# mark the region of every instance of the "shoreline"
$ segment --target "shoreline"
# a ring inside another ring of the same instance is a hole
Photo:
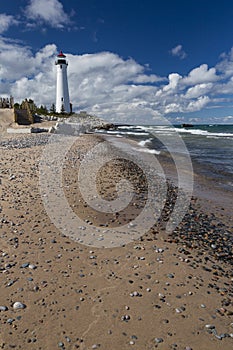
[[[204,211],[208,210],[209,215],[212,212],[222,220],[223,220],[225,224],[233,228],[232,205],[232,197],[233,191],[229,191],[218,184],[215,179],[204,176],[201,172],[201,165],[191,158],[193,171],[193,189],[192,193],[196,200],[199,204],[201,209]],[[166,177],[175,187],[178,186],[177,171],[173,161],[171,157],[167,152],[161,151],[160,154],[156,155],[155,156],[160,164],[164,172]],[[138,142],[134,140],[127,138],[118,138],[114,136],[106,135],[102,135],[106,141],[112,139],[118,141],[123,140],[130,145],[135,149],[139,148]],[[145,147],[144,150],[150,150]],[[206,207],[206,202],[208,204]]]
[[[225,224],[233,228],[232,205],[232,191],[229,191],[218,184],[216,180],[212,178],[204,176],[201,172],[201,165],[192,159],[193,171],[194,184],[193,191],[193,195],[196,199],[200,206],[204,211],[208,210],[209,215],[212,212],[218,216],[219,216],[219,219],[223,220]],[[171,159],[169,155],[163,153],[159,158],[169,180],[177,186],[177,172]]]
[[[61,348],[86,350],[93,349],[145,349],[183,349],[204,350],[212,348],[216,350],[232,348],[232,314],[232,277],[229,263],[223,260],[217,260],[210,254],[211,248],[191,244],[189,239],[178,240],[176,236],[168,236],[160,226],[155,227],[140,239],[121,247],[103,249],[90,247],[78,243],[57,229],[45,211],[40,194],[38,167],[45,140],[40,134],[24,138],[41,140],[41,144],[33,142],[29,148],[1,148],[1,241],[1,288],[0,305],[5,306],[6,310],[1,309],[0,345],[5,349],[15,348],[45,350]],[[66,195],[76,215],[83,215],[86,224],[92,227],[89,209],[80,203],[77,188],[77,177],[74,176],[85,153],[100,141],[100,134],[78,136],[76,147],[67,159],[64,171],[64,182]],[[190,217],[192,232],[194,222],[199,223],[195,230],[205,229],[204,233],[218,228],[219,221],[217,216],[209,221],[205,214],[193,200]],[[110,175],[118,170],[114,162],[103,176],[101,182],[104,197],[113,193]],[[25,309],[13,310],[13,304],[16,300],[26,304]],[[183,223],[190,225],[187,217]],[[183,230],[187,231],[187,226],[183,226]],[[174,191],[171,187],[171,197]],[[206,236],[206,243],[210,241]],[[122,167],[117,172],[122,172]]]

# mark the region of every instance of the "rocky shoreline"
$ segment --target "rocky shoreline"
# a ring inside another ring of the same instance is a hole
[[[109,249],[92,248],[76,242],[57,229],[46,212],[41,198],[39,184],[39,163],[42,152],[51,135],[45,134],[16,136],[2,139],[0,143],[1,157],[1,167],[0,180],[1,194],[0,233],[1,237],[0,258],[1,285],[0,306],[1,321],[0,340],[0,348],[7,349],[110,349],[179,349],[190,350],[223,349],[230,350],[233,344],[232,263],[232,227],[228,227],[215,215],[209,211],[205,212],[198,207],[196,197],[192,199],[189,210],[177,229],[168,236],[164,228],[176,198],[177,188],[169,182],[166,203],[159,222],[147,233],[137,240],[124,246]],[[86,226],[92,227],[98,218],[86,205],[80,202],[75,175],[82,160],[87,151],[103,140],[94,134],[78,136],[75,150],[67,160],[64,170],[64,187],[67,199],[75,214],[82,217]],[[105,196],[113,193],[109,173],[122,173],[122,165],[113,164],[100,181]],[[109,225],[114,225],[120,217],[106,219]],[[127,169],[128,176],[133,178],[135,169]],[[133,209],[128,214],[133,216]]]

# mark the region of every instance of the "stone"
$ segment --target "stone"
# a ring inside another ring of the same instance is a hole
[[[28,267],[29,269],[33,269],[33,270],[37,268],[36,265],[32,264],[29,264]]]
[[[163,338],[155,338],[155,342],[158,343],[162,343],[163,342]]]
[[[0,306],[0,311],[7,311],[8,309],[8,307],[6,306]]]
[[[24,309],[26,308],[26,305],[22,303],[17,301],[17,303],[16,301],[13,305],[13,309],[15,310]]]
[[[210,324],[206,324],[205,327],[208,329],[215,329],[215,326]]]
[[[27,262],[28,263],[23,263],[21,266],[21,268],[25,268],[29,267],[29,263]]]

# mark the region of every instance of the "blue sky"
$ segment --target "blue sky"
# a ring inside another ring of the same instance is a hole
[[[207,0],[147,0],[141,1],[133,0],[10,0],[1,4],[0,13],[0,96],[12,94],[17,102],[27,97],[34,99],[38,105],[44,104],[50,107],[55,100],[56,80],[55,59],[60,48],[67,55],[70,98],[75,110],[84,110],[114,122],[155,124],[167,119],[174,123],[190,122],[195,123],[233,123],[233,2],[224,0],[214,2]]]

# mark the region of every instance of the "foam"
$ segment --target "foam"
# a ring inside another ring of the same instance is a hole
[[[233,134],[231,133],[218,133],[210,132],[206,130],[196,129],[192,129],[186,130],[188,129],[183,129],[175,128],[175,132],[176,131],[179,133],[187,133],[195,135],[209,136],[222,137],[233,137]]]

